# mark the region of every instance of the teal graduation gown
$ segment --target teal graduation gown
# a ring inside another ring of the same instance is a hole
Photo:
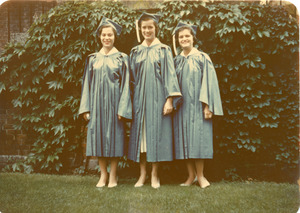
[[[132,119],[132,107],[130,94],[129,81],[130,76],[129,71],[129,58],[126,54],[119,52],[114,53],[110,55],[105,55],[99,52],[92,54],[87,57],[86,62],[83,79],[81,101],[80,103],[79,114],[90,112],[90,119],[88,124],[86,148],[86,156],[111,157],[122,157],[124,154],[124,142],[125,132],[124,130],[125,124],[123,120],[118,120],[118,115],[128,119]]]
[[[128,158],[139,163],[140,157],[143,122],[145,117],[146,142],[147,156],[147,162],[171,161],[174,157],[173,154],[172,115],[163,115],[163,108],[167,98],[169,97],[173,97],[173,107],[180,103],[181,94],[176,76],[172,54],[170,47],[161,43],[158,43],[148,47],[141,45],[136,46],[131,50],[130,57],[130,62],[131,84],[133,100],[133,118],[130,136]]]
[[[203,112],[205,104],[209,105],[209,110],[215,115],[223,115],[222,107],[218,83],[217,76],[212,62],[208,55],[194,48],[192,54],[186,57],[180,55],[176,56],[174,60],[176,72],[183,97],[183,103],[174,115],[174,132],[175,154],[175,159],[209,159],[213,158],[213,132],[212,119],[206,120]]]

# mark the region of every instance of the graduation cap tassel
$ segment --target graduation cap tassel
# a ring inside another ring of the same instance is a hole
[[[140,44],[141,41],[140,40],[139,29],[138,24],[138,20],[136,20],[136,28],[137,40]]]
[[[175,55],[178,55],[176,47],[175,34],[173,36],[173,40],[172,38],[173,42],[173,47]]]

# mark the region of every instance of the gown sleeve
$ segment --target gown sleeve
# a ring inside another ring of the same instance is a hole
[[[129,65],[129,71],[130,77],[129,77],[130,79],[129,80],[130,94],[132,98],[133,101],[133,97],[135,86],[136,77],[135,72],[136,67],[135,64],[137,51],[137,47],[135,47],[131,50],[130,54]]]
[[[216,72],[214,68],[213,64],[210,58],[207,54],[202,54],[203,60],[203,73],[202,84],[200,90],[200,95],[199,100],[209,106],[209,110],[215,115],[223,115],[223,112],[221,100],[219,88]]]
[[[82,84],[81,98],[79,110],[79,115],[84,113],[86,112],[90,112],[90,83],[92,78],[93,72],[92,60],[91,60],[94,56],[94,54],[90,54],[86,59]]]
[[[179,78],[178,78],[180,74],[180,69],[178,69],[179,61],[178,57],[177,55],[174,59],[174,61],[175,71],[179,82]]]
[[[182,101],[182,95],[180,90],[179,85],[174,66],[174,62],[172,54],[170,47],[166,46],[167,47],[163,46],[162,49],[164,53],[162,58],[161,59],[161,73],[164,85],[165,91],[165,98],[173,97],[173,106],[175,109],[179,106]]]
[[[130,83],[129,63],[129,59],[127,55],[123,54],[121,56],[122,60],[122,64],[120,67],[120,72],[122,77],[121,81],[120,90],[121,97],[120,98],[118,109],[118,115],[120,115],[120,116],[128,119],[132,119],[132,107],[129,83]]]

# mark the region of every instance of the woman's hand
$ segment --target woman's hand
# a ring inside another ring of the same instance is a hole
[[[119,115],[118,116],[118,120],[121,120],[122,117]]]
[[[204,112],[204,118],[207,119],[211,119],[212,117],[212,113],[209,109],[209,106],[207,105],[205,105]]]
[[[173,100],[172,98],[168,98],[165,103],[164,106],[163,111],[163,115],[167,115],[171,113],[172,113],[173,109]]]
[[[90,119],[90,114],[91,113],[87,112],[83,114],[83,117],[85,121],[89,121]]]

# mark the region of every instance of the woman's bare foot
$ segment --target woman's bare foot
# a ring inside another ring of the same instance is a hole
[[[183,183],[179,185],[181,186],[190,186],[196,182],[197,182],[197,177],[195,176],[193,177],[188,177],[188,179]]]
[[[152,188],[155,188],[156,189],[160,187],[160,182],[159,178],[155,175],[152,175],[151,180],[151,184]]]
[[[112,188],[117,186],[117,184],[118,178],[115,176],[110,175],[109,179],[108,188]]]
[[[108,174],[101,174],[99,181],[96,186],[96,187],[100,188],[105,186],[108,178]]]
[[[146,174],[141,174],[137,182],[134,186],[135,187],[142,187],[144,184],[146,180]]]
[[[205,177],[199,177],[198,180],[199,184],[201,188],[205,188],[209,186],[210,186],[210,184]]]

